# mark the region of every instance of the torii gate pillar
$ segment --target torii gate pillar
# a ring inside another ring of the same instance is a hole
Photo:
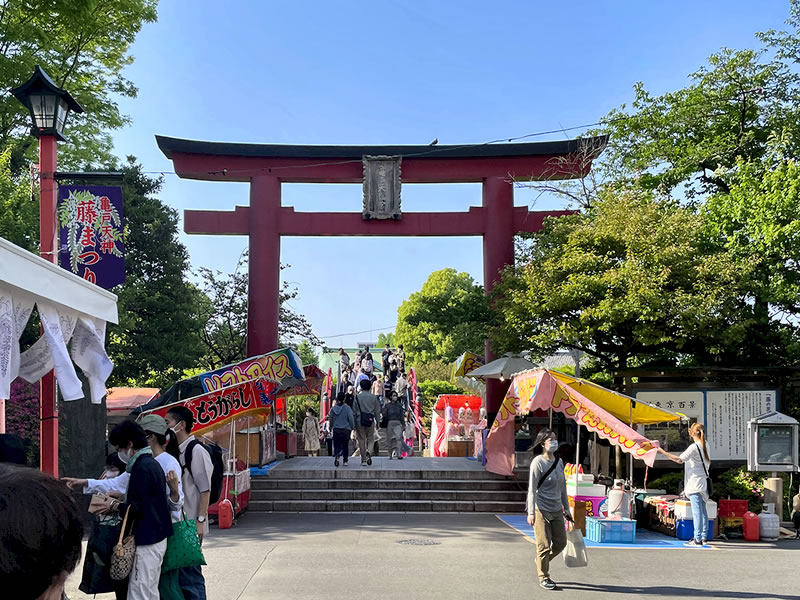
[[[281,199],[281,183],[277,177],[269,176],[252,177],[250,191],[249,230],[259,234],[250,236],[248,303],[248,325],[247,346],[248,356],[253,356],[274,350],[279,346],[278,331],[280,304],[280,235],[278,227],[280,215]]]
[[[513,182],[507,178],[491,177],[483,180],[482,199],[483,208],[492,208],[486,211],[486,227],[483,239],[483,261],[484,289],[488,296],[506,266],[514,264],[514,213]],[[504,382],[494,379],[486,379],[486,407],[489,424],[493,422],[510,384],[510,380]],[[485,342],[485,357],[486,363],[495,358],[488,338]]]

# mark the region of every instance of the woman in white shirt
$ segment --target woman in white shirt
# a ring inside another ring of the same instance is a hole
[[[703,424],[695,422],[688,430],[693,442],[680,456],[665,451],[659,447],[659,452],[674,462],[684,465],[684,493],[689,499],[691,503],[694,529],[694,539],[686,542],[686,546],[704,546],[707,540],[708,520],[706,505],[709,495],[707,480],[711,462],[708,452]]]

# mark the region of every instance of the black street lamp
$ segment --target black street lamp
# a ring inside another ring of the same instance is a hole
[[[32,134],[37,137],[44,135],[54,136],[60,141],[64,141],[63,132],[70,112],[83,113],[83,109],[77,101],[66,91],[58,87],[40,66],[36,66],[33,75],[29,80],[10,92],[29,110],[33,121]]]

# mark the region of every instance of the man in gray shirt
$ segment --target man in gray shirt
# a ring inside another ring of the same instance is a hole
[[[360,383],[361,390],[358,394],[353,404],[354,417],[361,459],[361,466],[372,465],[371,450],[374,444],[376,421],[380,416],[381,412],[381,407],[378,398],[370,392],[371,383],[368,379],[364,379]],[[362,414],[364,418],[362,423]],[[371,421],[367,424],[367,420]]]

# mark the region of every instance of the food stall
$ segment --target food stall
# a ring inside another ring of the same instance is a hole
[[[474,452],[473,428],[480,419],[480,412],[481,400],[478,396],[452,394],[439,395],[433,409],[431,424],[431,439],[433,440],[432,455],[436,457],[458,456],[463,457],[472,457]]]
[[[657,453],[658,442],[645,438],[632,427],[637,423],[651,423],[680,420],[681,416],[639,402],[590,382],[545,369],[534,369],[515,375],[493,425],[486,440],[486,469],[491,472],[509,476],[513,475],[515,463],[514,432],[515,418],[539,410],[560,412],[578,425],[578,442],[582,429],[608,441],[626,453],[652,467]],[[582,473],[579,467],[573,467],[567,473],[568,491],[573,506],[586,520],[587,531],[591,537],[592,525],[599,525],[598,541],[603,541],[604,537],[610,541],[631,540],[630,533],[635,534],[635,522],[629,518],[630,493],[620,484],[605,494],[605,488],[594,483],[590,476]],[[606,504],[606,517],[602,515],[601,503],[604,498],[612,499],[612,494],[616,500]],[[580,442],[576,443],[575,465],[580,465]],[[609,535],[624,532],[624,536]],[[630,424],[624,423],[623,416]]]

